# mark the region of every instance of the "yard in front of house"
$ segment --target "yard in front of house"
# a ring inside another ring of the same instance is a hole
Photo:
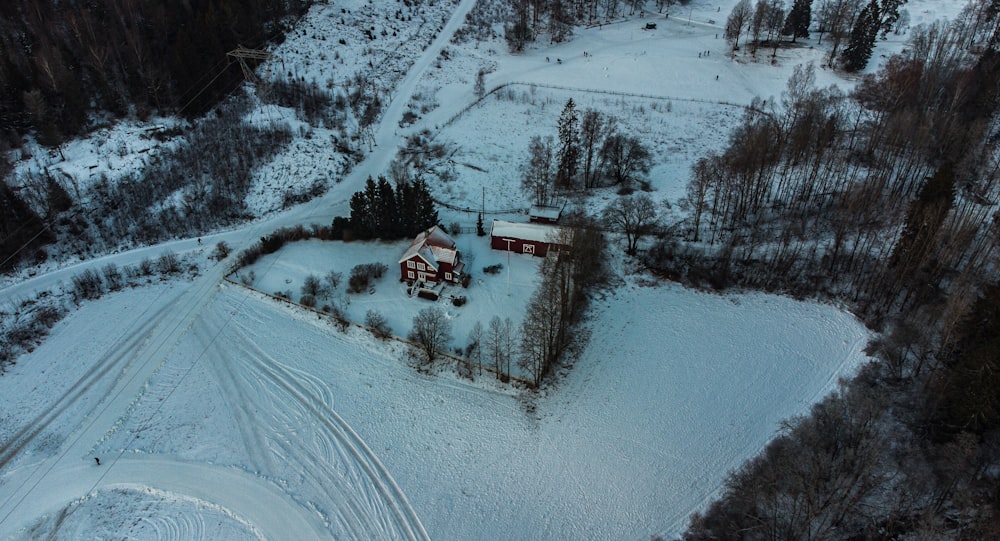
[[[342,273],[342,281],[333,293],[317,299],[316,307],[335,306],[352,322],[363,324],[368,310],[375,310],[384,317],[392,334],[404,338],[411,329],[414,316],[424,307],[437,306],[443,310],[451,322],[452,340],[449,351],[468,345],[468,335],[477,321],[487,328],[492,317],[510,318],[515,329],[515,340],[529,300],[538,285],[541,258],[493,250],[489,247],[489,238],[467,234],[453,236],[471,279],[468,289],[457,285],[445,286],[442,297],[435,302],[409,295],[406,282],[401,281],[398,261],[412,241],[407,239],[392,242],[378,241],[355,241],[351,242],[312,240],[288,243],[275,253],[262,256],[257,262],[238,271],[233,278],[237,282],[253,273],[252,288],[271,294],[287,294],[292,301],[299,301],[306,276],[313,275],[322,280],[327,273],[334,271]],[[354,294],[347,293],[347,280],[353,266],[366,263],[381,263],[389,267],[384,276],[374,282],[368,290]],[[498,274],[483,273],[483,266],[503,265]],[[455,306],[450,299],[465,296],[468,302],[461,306]],[[520,370],[512,365],[513,376],[521,376]]]

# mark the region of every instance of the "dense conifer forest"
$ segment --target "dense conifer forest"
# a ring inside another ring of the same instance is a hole
[[[283,32],[308,5],[309,0],[189,0],[178,2],[144,2],[136,0],[71,0],[63,3],[49,0],[11,0],[0,4],[0,126],[5,126],[4,145],[19,147],[20,136],[33,129],[42,144],[53,146],[85,129],[93,113],[134,114],[141,118],[153,112],[199,115],[235,88],[244,77],[239,69],[227,65],[226,52],[240,46],[261,47],[271,40],[280,40]]]

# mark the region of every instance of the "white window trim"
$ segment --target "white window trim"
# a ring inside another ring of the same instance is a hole
[[[535,246],[532,244],[527,242],[522,245],[523,253],[527,254],[531,254],[534,255],[535,251]]]
[[[451,281],[452,279],[452,273],[450,272],[446,272],[445,274],[445,278],[446,280]]]
[[[407,271],[407,278],[411,280],[412,280],[416,277],[415,276],[413,271]]]
[[[417,270],[422,271],[426,270],[425,264],[421,262],[417,262]]]
[[[406,264],[407,268],[411,269],[415,268],[415,264],[413,260],[407,260]]]

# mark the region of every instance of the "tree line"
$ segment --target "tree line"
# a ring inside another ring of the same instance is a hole
[[[552,42],[562,42],[572,35],[572,27],[576,25],[596,24],[613,20],[626,15],[641,13],[646,9],[647,0],[513,0],[507,21],[504,25],[504,37],[512,53],[521,52],[527,44],[534,41],[541,35],[548,35]],[[655,8],[658,13],[662,13],[670,6],[676,4],[687,5],[691,0],[655,0]]]
[[[852,93],[814,87],[810,68],[796,69],[779,106],[748,112],[723,151],[695,164],[684,205],[691,211],[683,238],[665,239],[646,254],[647,264],[679,279],[708,287],[749,287],[833,300],[848,307],[880,334],[866,350],[876,359],[802,417],[788,421],[780,436],[728,478],[721,498],[693,518],[684,540],[898,538],[998,538],[1000,531],[996,460],[1000,453],[1000,332],[998,267],[1000,251],[998,103],[1000,56],[996,46],[1000,3],[995,0],[973,0],[956,21],[915,28],[907,51],[889,59],[878,72],[865,76]]]
[[[622,133],[616,117],[610,116],[593,109],[587,109],[581,115],[571,97],[564,106],[557,123],[557,140],[551,136],[533,136],[529,142],[528,155],[522,165],[522,186],[534,205],[549,206],[559,193],[586,191],[609,184],[619,186],[622,194],[631,193],[636,185],[646,187],[643,177],[652,167],[652,155],[648,148],[638,137]]]
[[[230,92],[243,78],[239,69],[226,69],[226,52],[240,46],[261,47],[270,40],[281,40],[289,19],[304,13],[311,0],[193,0],[185,2],[142,2],[134,0],[13,0],[0,4],[0,125],[7,127],[2,138],[6,145],[18,148],[21,135],[33,130],[42,144],[52,147],[85,128],[92,112],[108,112],[117,117],[135,113],[141,118],[152,112],[178,111],[190,116],[200,115]]]
[[[794,43],[797,38],[809,38],[811,25],[815,22],[819,45],[826,34],[831,42],[831,50],[827,63],[833,66],[836,62],[847,71],[856,72],[866,67],[877,39],[896,29],[897,34],[908,21],[908,15],[899,9],[907,0],[821,0],[817,3],[814,17],[813,0],[794,0],[786,12],[784,0],[758,0],[753,4],[748,0],[739,0],[727,18],[723,35],[734,51],[740,50],[740,41],[745,35],[745,42],[752,56],[756,57],[759,47],[765,43],[771,43],[774,56],[784,37]],[[846,42],[845,49],[840,48]]]
[[[395,187],[383,176],[379,176],[377,181],[369,177],[366,182],[365,188],[352,195],[350,202],[350,218],[336,217],[332,225],[334,236],[346,240],[366,240],[375,238],[389,240],[415,237],[418,233],[439,224],[439,217],[433,200],[425,181],[420,178],[398,182]]]

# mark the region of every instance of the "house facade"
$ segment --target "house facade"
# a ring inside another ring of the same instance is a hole
[[[543,257],[551,250],[557,250],[563,246],[559,241],[564,238],[565,228],[557,226],[538,223],[520,223],[494,220],[491,229],[491,245],[492,249],[528,254]]]
[[[402,282],[432,284],[445,283],[462,284],[465,277],[465,265],[454,241],[442,230],[436,226],[418,234],[399,261]]]

